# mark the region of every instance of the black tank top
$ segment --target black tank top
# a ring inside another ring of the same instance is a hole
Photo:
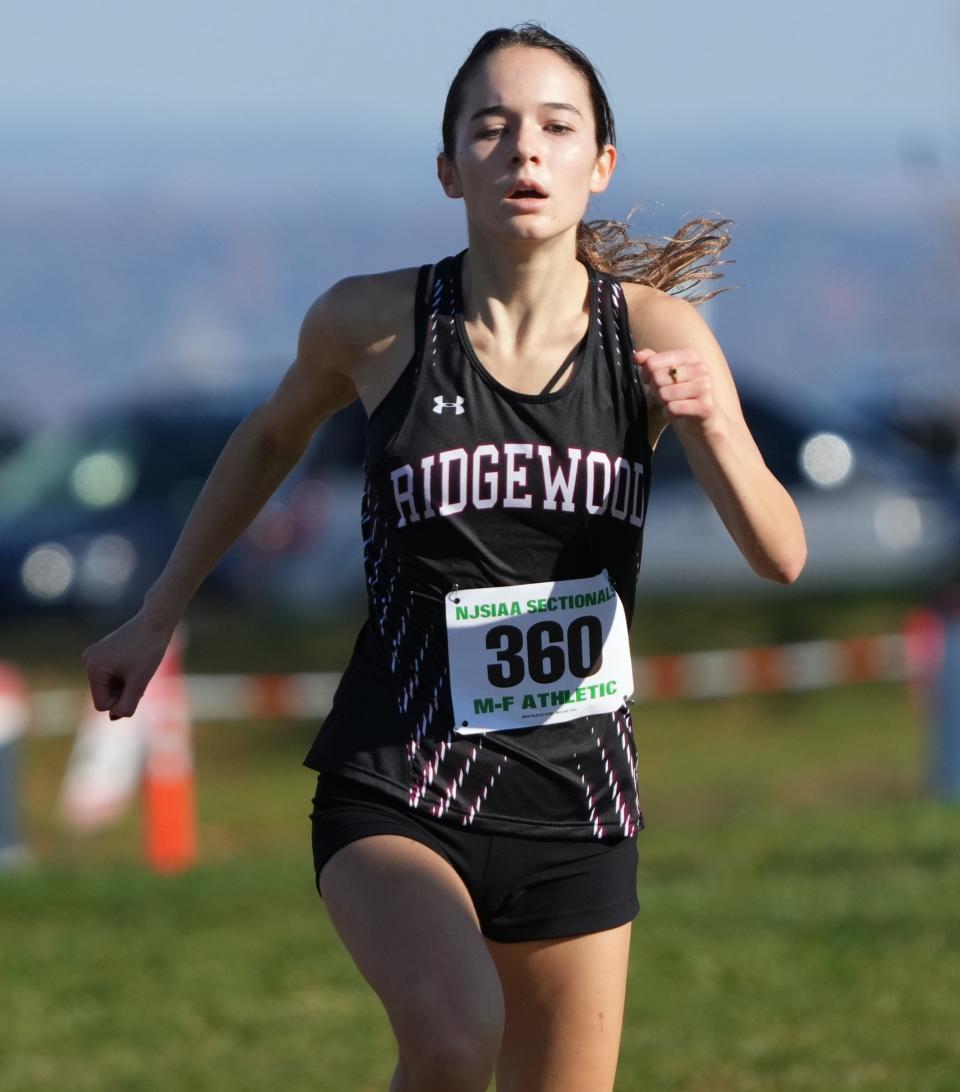
[[[430,266],[421,268],[417,286],[414,354],[392,389],[369,417],[362,522],[369,612],[328,714],[303,765],[354,780],[421,814],[479,831],[571,840],[616,840],[635,835],[644,825],[638,802],[635,750],[629,704],[625,700],[616,711],[554,723],[467,736],[455,734],[448,674],[444,598],[453,588],[485,588],[593,576],[605,569],[621,599],[628,623],[632,617],[651,473],[645,402],[634,365],[625,300],[618,281],[589,267],[589,326],[563,386],[549,394],[519,394],[500,384],[477,359],[465,330],[460,277],[464,251],[437,264],[428,303],[425,297]]]

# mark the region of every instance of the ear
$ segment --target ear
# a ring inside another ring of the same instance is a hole
[[[446,196],[453,199],[462,198],[463,193],[457,170],[452,160],[442,151],[437,158],[437,174]]]
[[[606,144],[598,155],[591,180],[590,193],[602,193],[607,187],[614,171],[617,159],[617,150],[612,144]]]

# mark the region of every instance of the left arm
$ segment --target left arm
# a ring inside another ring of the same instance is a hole
[[[631,334],[635,345],[643,346],[634,355],[652,419],[651,444],[662,429],[672,423],[695,478],[709,497],[736,545],[758,575],[787,584],[796,580],[805,564],[807,552],[804,530],[797,507],[784,487],[768,469],[746,423],[729,365],[708,325],[689,301],[648,290],[641,305],[631,311]]]

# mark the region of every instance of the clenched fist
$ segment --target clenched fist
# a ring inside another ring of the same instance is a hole
[[[138,613],[125,624],[82,652],[81,661],[87,674],[94,706],[99,711],[109,710],[111,720],[132,716],[163,657],[173,632],[150,625],[142,613]]]
[[[680,349],[657,352],[646,348],[633,353],[639,369],[641,385],[649,406],[658,408],[668,420],[680,422],[706,434],[716,420],[718,412],[713,393],[713,384],[710,370],[694,349]]]

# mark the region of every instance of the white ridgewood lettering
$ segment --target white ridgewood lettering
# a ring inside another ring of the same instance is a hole
[[[404,514],[403,504],[408,504],[409,514],[409,522],[417,522],[420,518],[415,508],[413,490],[413,483],[414,479],[412,467],[408,464],[391,471],[391,478],[395,499],[400,516],[397,526],[401,528],[407,525],[408,520]],[[405,487],[401,488],[400,483],[401,478],[405,479]]]
[[[629,461],[619,456],[614,460],[614,479],[610,505],[611,515],[620,520],[626,520],[630,501],[631,474]],[[622,504],[619,502],[622,494]]]
[[[432,470],[435,460],[435,456],[431,454],[421,459],[421,467],[424,495],[424,511],[423,515],[425,519],[431,518],[436,514],[432,506],[431,500],[432,486]]]
[[[629,519],[631,524],[638,527],[642,527],[645,519],[645,509],[644,492],[641,487],[643,482],[643,465],[639,463],[634,463],[634,484],[630,515]],[[638,503],[640,510],[638,514]]]
[[[481,468],[481,459],[488,458],[494,467],[499,464],[499,451],[495,444],[481,444],[473,451],[472,494],[472,503],[477,510],[495,507],[498,497],[499,476],[495,470],[483,472]],[[488,492],[486,496],[481,496],[481,486],[484,482],[488,485]]]
[[[527,479],[527,466],[516,466],[516,458],[531,459],[533,454],[533,445],[528,443],[505,443],[503,447],[506,458],[506,476],[503,506],[507,508],[531,508],[532,500],[528,492],[520,496],[515,496],[514,487],[526,488]]]
[[[609,458],[604,452],[590,451],[587,456],[586,463],[586,498],[585,503],[587,511],[591,514],[599,514],[605,511],[608,503],[611,481],[611,470]],[[595,501],[596,479],[596,467],[601,467],[603,472],[603,487],[601,491],[601,499],[599,503]]]
[[[441,470],[441,502],[438,508],[439,515],[446,516],[458,514],[466,508],[468,495],[467,484],[468,460],[467,451],[463,448],[457,448],[439,452],[438,459]],[[455,462],[459,465],[459,470],[457,484],[459,495],[458,500],[451,500],[451,478],[450,467]]]
[[[561,507],[563,511],[570,512],[575,510],[574,495],[578,467],[582,454],[581,449],[572,447],[567,449],[569,463],[567,477],[564,477],[562,465],[558,467],[555,476],[551,475],[550,461],[553,449],[548,445],[538,445],[538,452],[542,465],[545,496],[543,507],[547,510],[556,510],[557,506],[556,500],[558,492],[562,492],[563,500]]]
[[[462,447],[422,456],[417,471],[408,463],[391,471],[390,476],[398,517],[397,528],[439,516],[454,516],[468,509],[531,508],[572,513],[578,510],[597,516],[609,510],[610,516],[639,528],[644,525],[646,502],[643,464],[599,451],[584,451],[573,447],[555,452],[551,445],[535,445],[527,443],[481,444],[470,451]],[[438,504],[434,507],[433,498],[438,490]]]

